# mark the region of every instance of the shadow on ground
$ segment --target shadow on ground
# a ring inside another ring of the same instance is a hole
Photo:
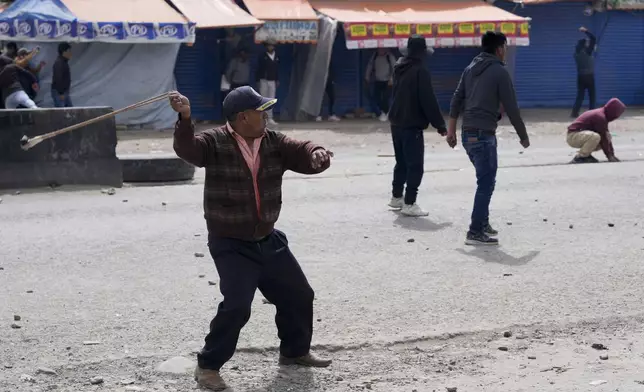
[[[520,266],[528,264],[536,258],[540,253],[540,251],[529,251],[526,255],[519,257],[512,256],[501,249],[497,247],[488,247],[486,248],[480,247],[470,249],[466,250],[462,248],[456,250],[460,253],[466,256],[478,258],[485,262],[492,263],[496,263],[509,266]]]
[[[311,368],[289,367],[281,366],[276,374],[269,384],[258,388],[253,388],[245,390],[244,392],[282,392],[286,391],[309,392],[313,392],[319,390],[315,384],[314,376]],[[223,392],[235,392],[231,388]]]
[[[418,218],[402,216],[399,211],[391,210],[398,215],[394,222],[395,225],[406,229],[417,231],[426,232],[430,232],[439,231],[448,228],[454,224],[450,222],[436,223],[431,220],[427,218]]]

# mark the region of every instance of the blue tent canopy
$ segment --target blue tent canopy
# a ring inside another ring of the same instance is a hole
[[[76,15],[70,11],[62,0],[16,0],[0,14],[0,40],[49,42],[56,41],[109,42],[136,43],[195,42],[195,24],[191,22],[153,23],[130,23],[123,21],[85,20],[79,21]],[[110,0],[96,0],[108,2]]]
[[[0,14],[0,39],[20,41],[65,41],[72,40],[77,34],[77,19],[60,0],[16,0]]]

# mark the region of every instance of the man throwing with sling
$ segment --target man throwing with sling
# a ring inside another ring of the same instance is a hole
[[[280,363],[316,367],[328,367],[332,361],[315,357],[310,352],[313,324],[313,305],[314,293],[298,263],[289,248],[285,234],[273,227],[279,216],[282,202],[281,189],[283,173],[288,170],[304,174],[321,173],[330,166],[331,152],[310,142],[296,141],[280,133],[266,129],[267,112],[278,100],[264,97],[248,86],[231,90],[223,102],[224,114],[228,122],[225,126],[194,135],[189,99],[177,93],[170,97],[171,106],[179,115],[174,134],[174,149],[179,157],[196,166],[206,168],[204,200],[205,216],[209,234],[208,245],[220,278],[220,290],[224,297],[210,326],[210,332],[205,339],[205,345],[199,356],[194,378],[200,386],[215,391],[223,391],[227,387],[219,372],[221,368],[234,354],[241,329],[249,321],[253,299],[257,288],[277,308],[276,321],[280,341]]]

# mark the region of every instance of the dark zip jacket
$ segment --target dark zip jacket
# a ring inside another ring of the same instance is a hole
[[[577,68],[578,75],[594,75],[594,53],[597,40],[595,36],[586,30],[586,34],[588,37],[588,43],[586,39],[579,40],[576,46],[574,56]]]
[[[393,83],[393,101],[388,115],[391,125],[402,128],[425,129],[431,124],[436,129],[442,131],[446,130],[445,122],[436,97],[434,93],[430,73],[424,62],[424,51],[422,55],[401,57],[394,66]]]
[[[450,117],[456,119],[462,114],[462,130],[483,131],[495,133],[501,116],[500,112],[501,104],[521,141],[528,140],[528,136],[525,125],[521,117],[516,98],[514,87],[510,76],[502,61],[496,56],[484,52],[476,56],[471,63],[464,71],[452,99],[450,107]]]
[[[68,94],[70,89],[71,83],[71,74],[69,65],[67,59],[60,55],[55,62],[53,68],[52,85],[52,89],[60,95],[64,95]]]

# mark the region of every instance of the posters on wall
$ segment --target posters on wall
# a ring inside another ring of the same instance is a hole
[[[260,43],[272,39],[279,43],[316,43],[318,39],[318,30],[319,28],[317,20],[312,20],[306,21],[298,20],[286,21],[268,21],[255,32],[255,42]]]
[[[348,23],[344,24],[347,45],[347,49],[356,49],[386,47],[404,47],[410,34],[417,34],[426,38],[428,46],[443,47],[480,46],[480,36],[487,31],[497,31],[502,32],[507,36],[509,46],[529,46],[529,22],[485,22],[475,23],[469,22],[464,23],[418,24],[357,23]]]

